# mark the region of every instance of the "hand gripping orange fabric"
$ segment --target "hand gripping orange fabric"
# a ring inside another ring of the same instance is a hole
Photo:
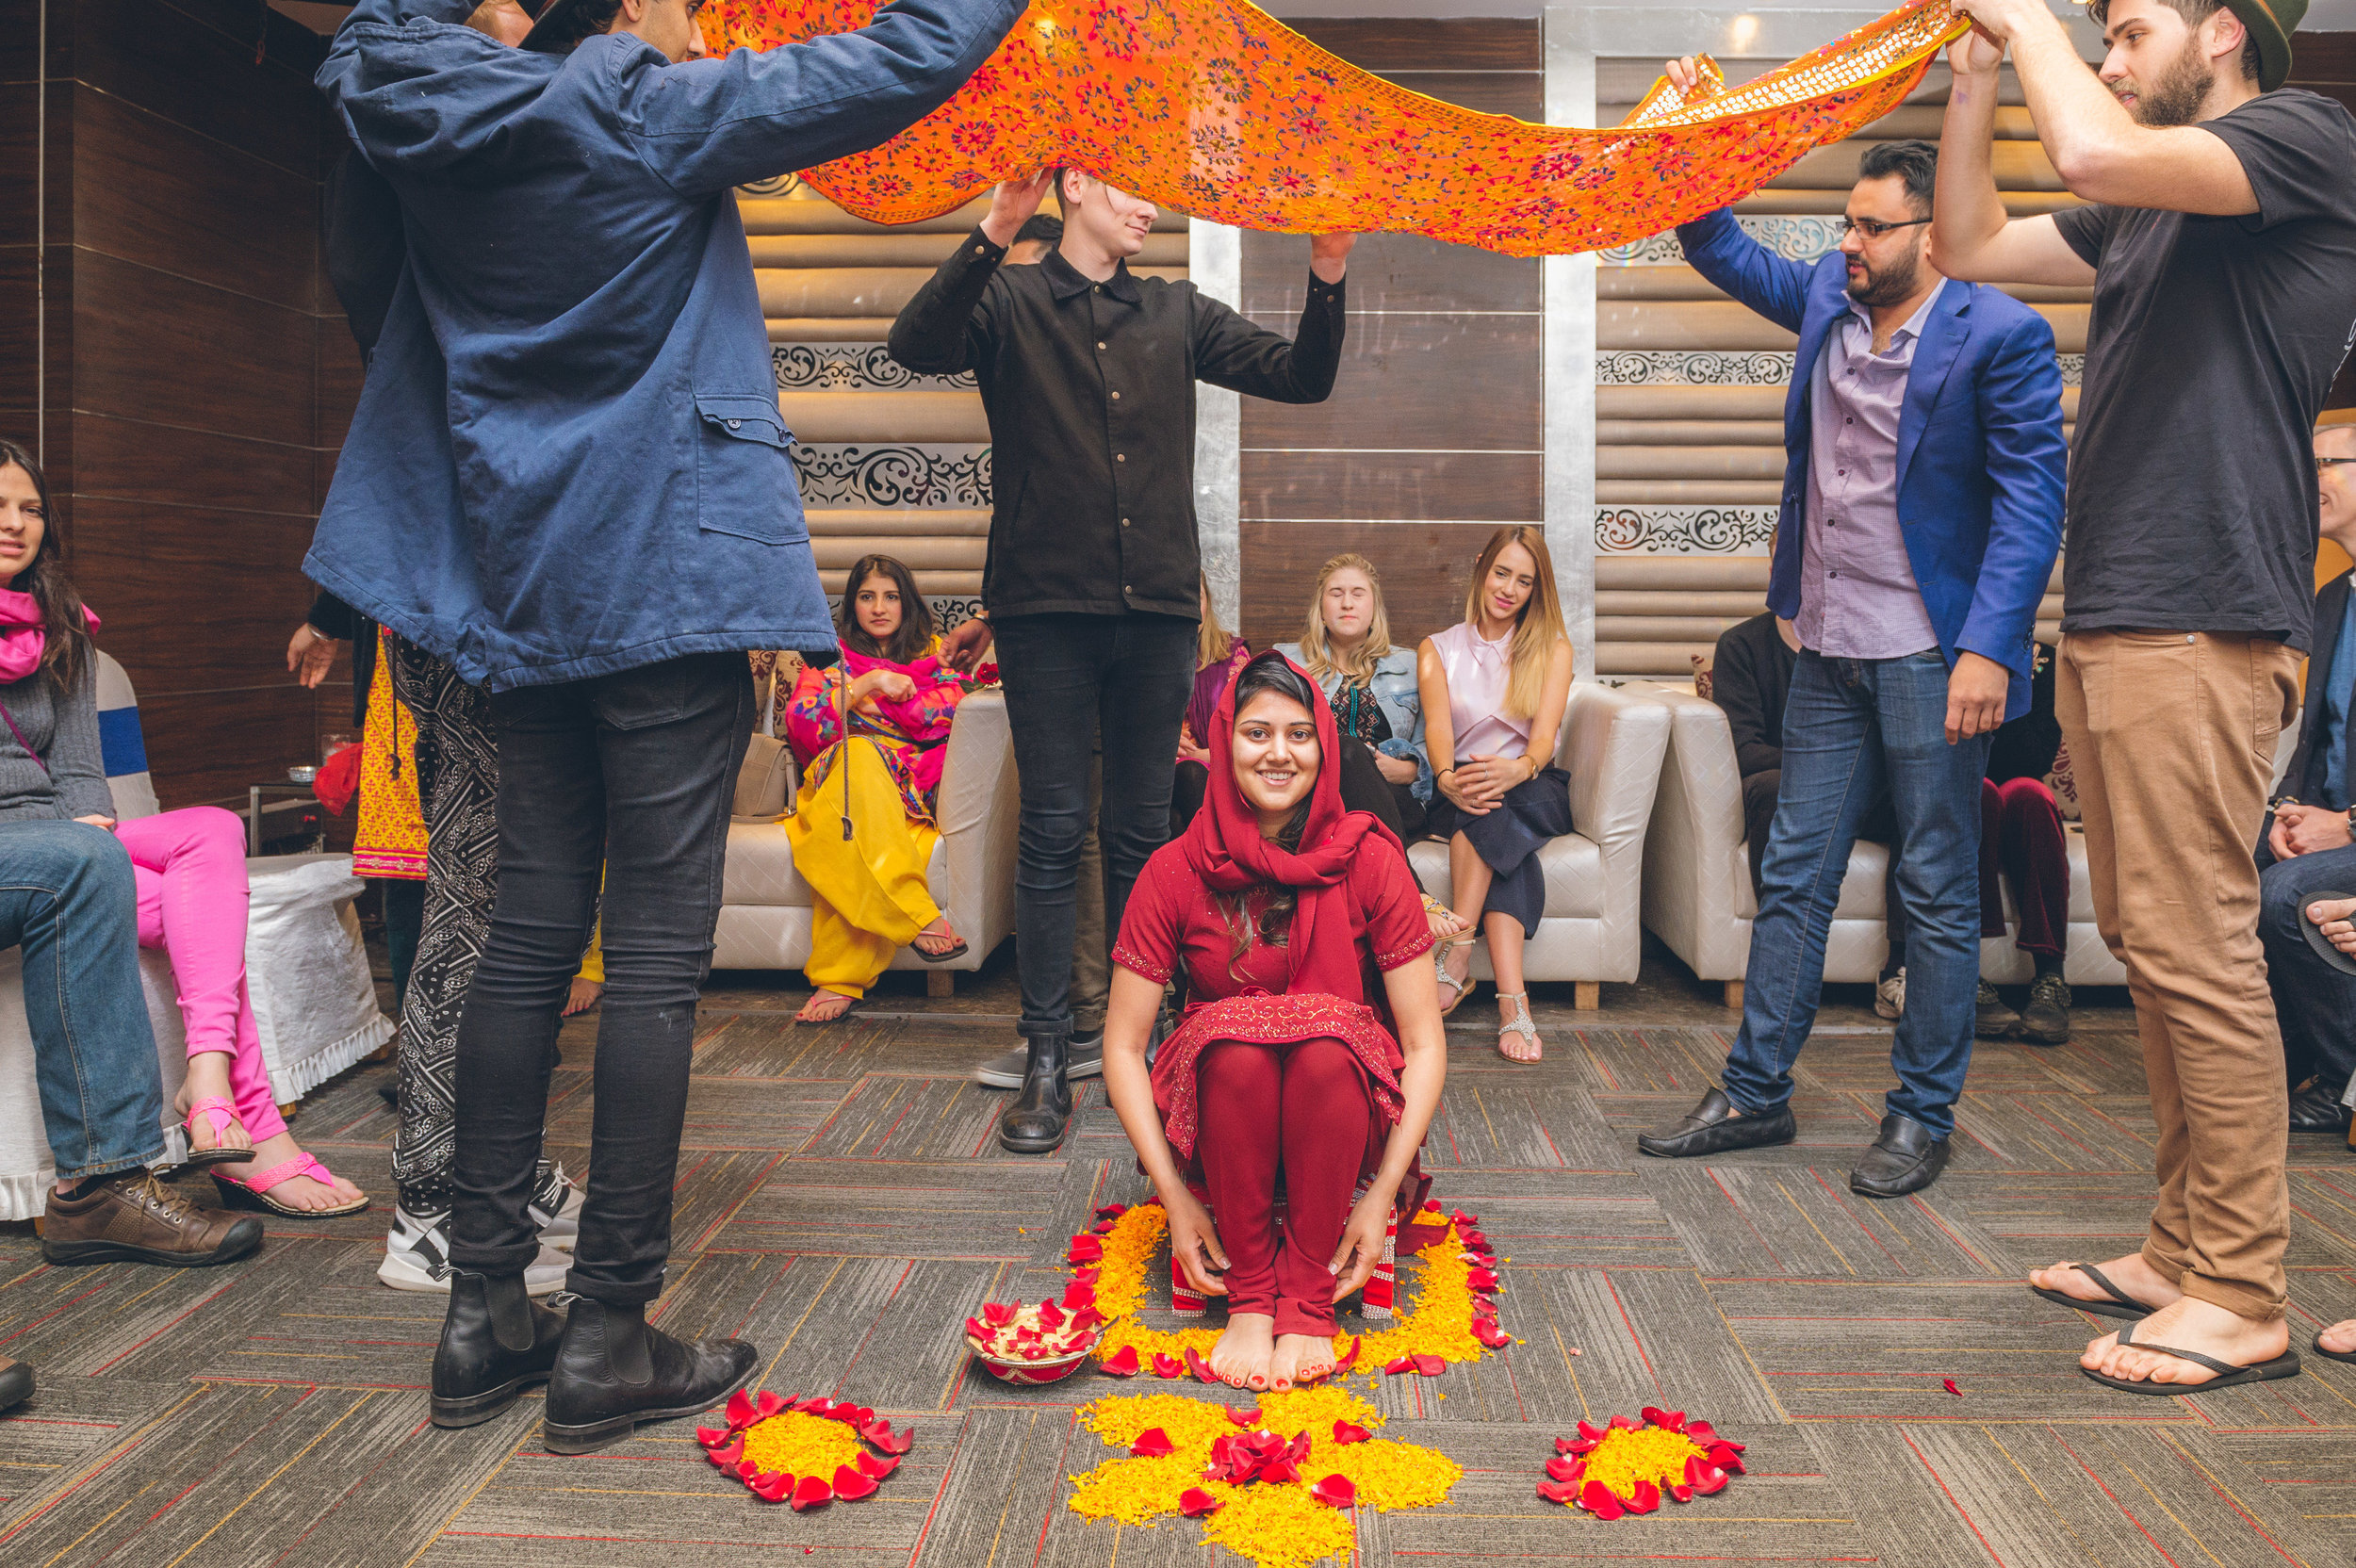
[[[1813,149],[1845,138],[1903,102],[1942,46],[1966,30],[1944,0],[1918,0],[1739,89],[1727,89],[1712,64],[1690,101],[1662,81],[1617,129],[1558,128],[1465,109],[1418,94],[1345,63],[1243,0],[1035,0],[1006,42],[945,106],[878,148],[804,172],[807,181],[851,214],[884,223],[912,222],[952,210],[995,184],[1061,163],[1081,167],[1123,189],[1210,221],[1273,232],[1410,232],[1516,255],[1575,253],[1623,245],[1747,196]],[[778,46],[865,25],[878,8],[873,0],[708,0],[698,16],[712,52]]]

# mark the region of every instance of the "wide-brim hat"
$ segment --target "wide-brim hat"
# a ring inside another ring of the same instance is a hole
[[[2308,0],[2224,0],[2224,4],[2239,18],[2259,45],[2261,60],[2260,90],[2270,92],[2283,84],[2292,64],[2291,38],[2308,9]],[[552,0],[556,4],[565,4],[568,0]]]

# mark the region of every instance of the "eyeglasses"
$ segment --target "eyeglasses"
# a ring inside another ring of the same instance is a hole
[[[2316,456],[2313,459],[2319,474],[2329,468],[2336,466],[2356,464],[2356,457],[2330,457]]]
[[[1843,237],[1853,231],[1860,233],[1869,240],[1877,239],[1895,230],[1928,224],[1934,220],[1927,218],[1893,223],[1871,219],[1853,219],[1843,216],[1836,220],[1836,231]]]

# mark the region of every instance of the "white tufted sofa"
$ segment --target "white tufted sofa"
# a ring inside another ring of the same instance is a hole
[[[900,950],[891,968],[926,971],[931,988],[944,993],[952,971],[975,971],[997,944],[1012,934],[1019,793],[1003,691],[983,690],[965,697],[956,710],[936,808],[941,834],[928,869],[928,885],[969,951],[944,965],[927,965],[910,949]],[[723,905],[715,930],[714,969],[801,969],[810,955],[812,891],[794,868],[783,819],[731,823],[724,877]],[[791,804],[799,780],[789,775],[786,796]]]
[[[395,1025],[378,1010],[374,983],[351,902],[364,889],[346,856],[294,856],[249,859],[251,896],[247,947],[248,982],[265,1064],[278,1102],[289,1105],[391,1038]],[[0,1219],[18,1220],[41,1216],[56,1174],[39,1103],[32,1042],[23,1003],[21,952],[13,946],[0,953]],[[99,654],[98,702],[106,765],[117,814],[126,820],[154,816],[159,807],[149,776],[131,683],[119,662]],[[187,1138],[170,1106],[186,1074],[186,1037],[170,960],[161,952],[141,950],[140,972],[161,1071],[167,1158],[184,1157]]]
[[[1669,754],[1644,849],[1643,923],[1705,980],[1724,981],[1728,1007],[1739,1007],[1756,903],[1749,877],[1741,787],[1727,719],[1716,704],[1673,688],[1655,689],[1671,712]],[[1824,979],[1835,982],[1873,982],[1888,953],[1884,923],[1889,848],[1860,840],[1843,879],[1827,945]],[[2083,831],[2073,822],[2065,825],[2071,874],[2065,975],[2072,985],[2125,985],[2127,976],[2095,927]],[[2025,984],[2033,975],[2033,964],[2009,935],[1982,939],[1981,973],[1997,984]],[[2018,912],[2008,880],[2003,893],[2008,928],[2018,931]],[[2286,729],[2278,772],[2295,745],[2296,726]]]
[[[1546,907],[1538,929],[1527,937],[1524,956],[1526,979],[1575,983],[1577,1007],[1597,1007],[1600,981],[1632,982],[1639,971],[1645,841],[1669,735],[1670,710],[1650,688],[1615,688],[1585,681],[1573,685],[1553,761],[1569,773],[1574,831],[1539,851],[1546,883]],[[1425,839],[1410,846],[1410,863],[1424,890],[1445,902],[1450,893],[1448,850],[1444,842]],[[1493,980],[1484,941],[1474,948],[1474,976]]]

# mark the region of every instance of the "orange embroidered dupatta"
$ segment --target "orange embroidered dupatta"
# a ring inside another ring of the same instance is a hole
[[[1662,82],[1620,128],[1558,128],[1465,109],[1413,92],[1343,62],[1243,0],[1036,0],[1008,39],[948,105],[878,148],[803,172],[808,182],[848,212],[883,223],[910,222],[950,211],[999,182],[1059,163],[1082,167],[1126,190],[1213,222],[1277,232],[1410,232],[1516,255],[1582,253],[1640,239],[1749,195],[1814,148],[1843,139],[1903,102],[1941,47],[1965,30],[1943,0],[1918,0],[1737,90],[1711,78],[1687,101]],[[712,53],[785,44],[863,26],[878,8],[874,0],[707,0],[699,18]]]

